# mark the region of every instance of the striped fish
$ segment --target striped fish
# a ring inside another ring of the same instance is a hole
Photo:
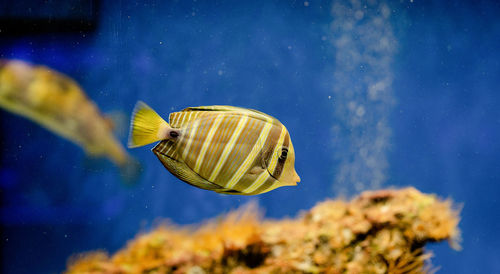
[[[177,177],[187,183],[200,188],[226,194],[253,195],[267,192],[279,187],[296,185],[300,180],[294,168],[295,157],[294,149],[287,129],[276,119],[259,111],[231,106],[210,106],[190,107],[178,112],[170,113],[168,124],[158,114],[143,102],[138,102],[135,107],[131,122],[131,126],[128,147],[137,147],[160,141],[152,150],[162,163],[164,167]]]

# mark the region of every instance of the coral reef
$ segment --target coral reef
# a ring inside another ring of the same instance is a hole
[[[128,243],[127,247],[111,256],[101,251],[73,256],[69,261],[66,273],[334,273],[426,273],[432,271],[428,261],[431,255],[424,251],[424,244],[448,239],[453,249],[459,249],[458,210],[454,209],[451,201],[438,199],[433,195],[423,194],[413,188],[397,190],[384,190],[364,193],[349,202],[329,200],[320,203],[310,210],[294,219],[275,221],[260,220],[258,209],[254,204],[209,222],[197,228],[181,228],[169,225],[163,225],[148,233],[141,235]]]

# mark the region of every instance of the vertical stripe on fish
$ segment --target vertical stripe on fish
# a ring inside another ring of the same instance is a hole
[[[247,155],[245,159],[238,169],[229,180],[224,187],[231,189],[236,185],[244,174],[244,173],[248,171],[255,160],[258,154],[261,150],[263,146],[264,141],[266,140],[268,136],[272,126],[272,122],[265,122],[264,125],[260,131],[259,135],[256,142],[252,147]],[[245,146],[240,146],[243,147]],[[244,154],[246,153],[241,153]]]
[[[206,153],[212,143],[211,144],[212,139],[219,128],[220,123],[223,119],[224,118],[220,116],[216,116],[214,121],[208,132],[205,140],[203,141],[199,155],[196,157],[196,161],[195,165],[193,169],[196,173],[199,173]]]
[[[225,164],[229,155],[233,149],[237,139],[239,138],[241,133],[248,121],[248,116],[243,115],[239,120],[234,132],[231,133],[230,138],[228,142],[224,143],[222,153],[220,158],[218,158],[214,169],[210,172],[209,181],[215,182],[222,168]]]

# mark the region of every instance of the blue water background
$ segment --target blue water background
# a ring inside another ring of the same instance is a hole
[[[393,48],[373,58],[384,63],[391,80],[383,103],[373,103],[358,93],[347,99],[338,84],[364,87],[369,71],[363,65],[347,74],[335,53],[346,50],[334,43],[340,38],[332,29],[333,16],[332,7],[336,2],[351,8],[349,1],[249,1],[143,1],[103,1],[99,9],[99,23],[96,32],[35,34],[12,38],[0,37],[0,57],[21,59],[47,65],[69,75],[78,81],[103,112],[119,110],[129,115],[136,100],[144,100],[162,115],[189,106],[223,104],[255,108],[279,118],[290,131],[297,155],[296,168],[302,179],[298,187],[283,188],[255,197],[228,196],[197,189],[181,182],[165,170],[147,146],[129,151],[145,168],[136,187],[127,187],[122,184],[116,168],[107,161],[89,161],[80,148],[27,120],[0,110],[0,174],[2,239],[2,273],[51,273],[63,271],[68,256],[85,251],[103,249],[113,252],[124,246],[136,233],[150,229],[160,218],[180,224],[196,223],[228,211],[256,199],[265,212],[265,217],[278,218],[292,216],[322,200],[339,195],[338,189],[347,189],[347,194],[354,194],[352,183],[338,177],[341,167],[347,169],[357,168],[354,137],[369,143],[378,136],[386,143],[378,153],[373,170],[382,174],[380,187],[413,186],[422,191],[453,199],[463,205],[460,227],[463,233],[462,252],[452,251],[445,242],[428,246],[434,253],[433,264],[441,267],[440,273],[500,273],[499,209],[500,149],[500,18],[500,5],[495,1],[387,1],[390,15],[384,23],[390,26]],[[372,124],[362,124],[353,132],[347,118],[335,110],[346,108],[351,102],[364,105],[365,116],[374,119],[385,114],[386,129],[382,135],[373,133]],[[374,184],[361,182],[361,186],[369,188]],[[120,136],[123,144],[127,136]]]

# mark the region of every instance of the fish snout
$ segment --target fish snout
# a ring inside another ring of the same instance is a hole
[[[300,176],[296,173],[298,172],[294,171],[294,182],[298,182],[297,183],[301,181]]]

